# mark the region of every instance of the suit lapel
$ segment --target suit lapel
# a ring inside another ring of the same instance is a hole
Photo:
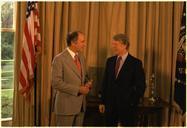
[[[116,80],[115,72],[115,68],[116,64],[117,56],[115,56],[112,62],[112,66],[111,67],[114,80],[115,78]]]
[[[66,62],[69,66],[70,64],[70,67],[79,78],[81,79],[81,75],[78,69],[77,68],[77,67],[72,57],[68,51],[67,50],[64,52],[64,56],[66,57]],[[82,63],[81,66],[82,68]]]

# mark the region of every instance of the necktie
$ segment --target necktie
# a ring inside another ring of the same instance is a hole
[[[76,65],[78,70],[79,70],[79,71],[82,76],[81,72],[82,74],[81,69],[81,64],[77,55],[74,56],[74,61]]]
[[[117,79],[117,77],[119,68],[121,60],[122,58],[120,57],[122,56],[118,57],[116,62],[115,69],[115,75]]]

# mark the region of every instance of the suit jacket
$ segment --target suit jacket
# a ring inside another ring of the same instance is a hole
[[[85,104],[86,106],[85,96],[81,95],[78,95],[79,89],[81,84],[84,84],[86,72],[85,60],[83,56],[81,55],[79,55],[79,57],[81,65],[82,73],[82,77],[76,66],[72,57],[66,48],[65,50],[56,56],[55,57],[52,64],[52,86],[56,93],[55,92],[54,99],[54,110],[55,114],[62,115],[73,115],[78,114],[81,110],[82,105],[83,105],[83,109],[85,112]]]
[[[102,86],[102,90],[101,94],[102,96],[102,100],[106,107],[106,111],[112,107],[112,105],[116,105],[114,106],[117,107],[120,112],[122,112],[126,110],[125,108],[132,107],[136,107],[139,101],[140,97],[143,97],[145,89],[145,77],[141,61],[134,57],[129,54],[128,55],[123,65],[122,66],[121,71],[120,69],[117,79],[115,76],[115,67],[117,56],[114,56],[107,59],[106,65],[103,82]]]

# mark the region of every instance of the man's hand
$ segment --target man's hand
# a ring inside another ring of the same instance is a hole
[[[88,81],[85,85],[87,87],[90,89],[92,88],[92,84],[93,80]]]
[[[85,95],[87,95],[89,92],[90,91],[88,87],[84,86],[80,86],[79,93]]]
[[[100,104],[99,107],[99,109],[100,113],[104,113],[105,111],[105,105],[104,104]]]

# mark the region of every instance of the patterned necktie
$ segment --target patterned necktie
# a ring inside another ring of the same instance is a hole
[[[82,76],[81,68],[81,64],[79,59],[77,55],[74,56],[74,61],[76,65],[78,70],[79,70],[79,71]]]
[[[120,57],[122,56],[118,57],[116,62],[115,69],[115,75],[117,79],[117,77],[119,68],[122,57]]]

